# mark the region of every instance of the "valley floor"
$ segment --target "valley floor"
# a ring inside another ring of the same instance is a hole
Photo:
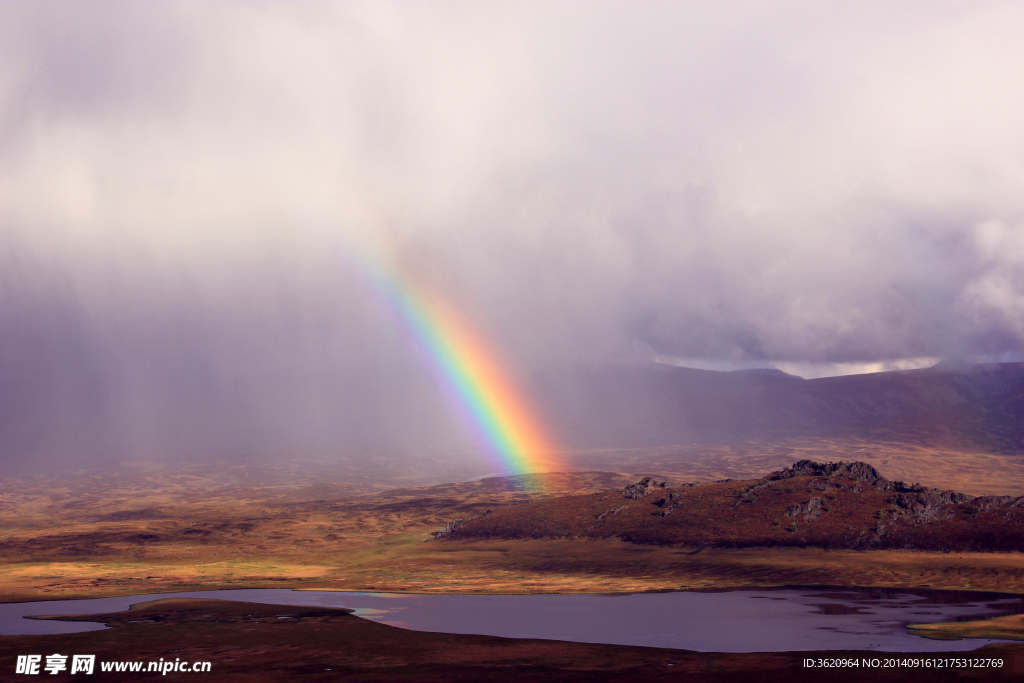
[[[497,541],[427,541],[414,537],[386,545],[364,547],[336,556],[244,556],[221,559],[196,557],[188,565],[157,557],[142,561],[114,557],[109,561],[8,563],[0,567],[0,594],[4,602],[113,596],[152,592],[239,588],[270,588],[423,593],[443,592],[492,593],[610,592],[780,586],[874,586],[1024,593],[1024,553],[935,553],[899,550],[863,551],[826,551],[814,549],[697,549],[636,546],[614,540],[585,541],[563,540]]]
[[[153,592],[251,587],[279,587],[407,592],[621,592],[745,586],[814,585],[906,587],[1024,592],[1024,553],[936,553],[908,550],[824,550],[812,548],[703,549],[636,545],[613,539],[480,541],[435,540],[432,534],[454,520],[473,518],[490,509],[556,496],[613,490],[635,480],[635,474],[592,472],[498,478],[436,486],[374,491],[357,496],[302,500],[312,492],[290,481],[262,484],[245,477],[178,468],[177,473],[138,471],[107,479],[85,477],[70,485],[55,477],[28,481],[4,480],[0,489],[0,601],[96,597]]]

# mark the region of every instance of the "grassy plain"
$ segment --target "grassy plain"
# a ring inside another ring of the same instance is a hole
[[[776,585],[850,585],[1024,592],[1024,553],[952,553],[899,550],[824,550],[812,548],[707,549],[632,545],[615,539],[575,540],[469,541],[435,540],[431,534],[455,519],[474,517],[490,509],[556,496],[610,491],[637,480],[639,473],[595,472],[493,479],[437,486],[372,491],[344,497],[328,478],[315,485],[283,476],[268,484],[266,472],[247,477],[241,469],[218,472],[196,467],[165,471],[140,468],[111,478],[83,477],[68,485],[54,477],[4,482],[0,501],[0,600],[9,601],[87,597],[205,589],[267,587],[408,592],[605,592]],[[706,467],[689,471],[692,480],[720,475]],[[330,494],[322,499],[308,499],[318,491]]]
[[[238,472],[218,473],[196,467],[172,473],[144,468],[108,479],[94,474],[66,483],[68,478],[42,477],[31,480],[6,480],[0,496],[0,598],[5,601],[109,595],[202,588],[308,586],[360,589],[383,586],[461,590],[481,587],[491,579],[487,565],[440,567],[438,558],[420,558],[418,548],[436,545],[431,534],[455,519],[477,516],[487,509],[582,490],[603,490],[624,485],[629,477],[612,473],[530,476],[367,493],[344,498],[323,481],[315,487],[303,482],[278,481],[272,485],[247,484]],[[308,500],[318,492],[331,494],[330,498]]]

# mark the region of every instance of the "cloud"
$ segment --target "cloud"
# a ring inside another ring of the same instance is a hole
[[[442,448],[466,447],[464,429],[431,402],[436,393],[418,358],[331,251],[352,242],[391,257],[446,291],[495,343],[522,378],[565,364],[646,361],[658,355],[743,366],[888,367],[946,355],[1013,356],[1024,339],[1024,283],[1019,275],[1024,214],[1024,93],[1014,86],[1024,65],[1019,6],[999,2],[891,3],[551,3],[163,3],[97,2],[0,5],[0,311],[4,382],[33,398],[38,409],[4,407],[5,428],[21,452],[62,451],[250,450],[371,443],[374,429],[411,449],[426,435]],[[62,428],[41,441],[29,415],[47,415]]]

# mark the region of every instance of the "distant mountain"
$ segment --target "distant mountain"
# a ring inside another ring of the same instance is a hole
[[[971,373],[977,365],[965,359],[957,357],[951,357],[942,360],[928,369],[935,372]]]
[[[1024,551],[1024,497],[996,496],[980,497],[888,480],[870,465],[861,462],[821,464],[805,460],[762,479],[701,484],[674,483],[647,477],[618,491],[553,498],[509,506],[468,521],[451,525],[443,537],[454,539],[618,538],[634,543],[696,547],[741,547],[810,546],[826,548],[911,548],[944,551]]]
[[[803,380],[782,372],[760,371],[722,372],[661,365],[642,367],[614,367],[548,377],[542,388],[546,410],[552,424],[560,426],[562,441],[578,448],[623,448],[675,444],[710,443],[795,436],[861,432],[879,428],[968,430],[978,442],[1000,441],[1006,449],[1024,447],[1020,425],[1024,418],[1024,362],[978,365],[940,364],[933,368]]]
[[[891,442],[918,443],[923,446],[975,451],[1007,455],[1024,454],[1024,387],[990,397],[954,406],[946,409],[908,416],[899,419],[881,423],[865,430],[863,435]]]
[[[751,374],[779,378],[783,378],[797,380],[804,380],[804,378],[787,373],[779,369],[773,368],[752,368],[750,369],[743,369],[732,371],[735,374]]]

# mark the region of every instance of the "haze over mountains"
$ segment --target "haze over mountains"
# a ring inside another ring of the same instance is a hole
[[[529,387],[569,470],[666,471],[666,463],[692,461],[692,452],[661,453],[657,470],[610,454],[624,451],[752,442],[747,451],[776,451],[786,439],[807,437],[855,441],[857,450],[883,443],[906,448],[1017,455],[1024,452],[1024,363],[972,364],[943,362],[932,368],[806,379],[775,370],[713,371],[658,364],[564,369],[547,373]],[[402,403],[356,405],[344,392],[352,386],[339,379],[322,378],[323,394],[305,396],[295,392],[294,422],[278,434],[272,421],[262,425],[244,412],[251,406],[214,395],[158,435],[164,444],[177,445],[172,460],[194,460],[204,454],[241,462],[275,461],[288,454],[319,459],[361,481],[367,476],[382,477],[414,461],[444,474],[445,482],[499,473],[468,443],[446,452],[445,432],[456,418],[441,400],[431,400],[432,387],[419,383]],[[87,466],[132,458],[112,432],[110,411],[99,406],[91,423],[87,413],[76,423],[61,423],[52,405],[21,401],[11,393],[3,399],[11,407],[0,421],[0,446],[5,456],[28,464],[41,448],[40,463],[73,462]],[[338,417],[303,411],[317,401],[328,401]],[[819,452],[778,452],[779,458],[826,457]],[[834,447],[835,457],[871,458],[870,453],[852,453]],[[595,451],[607,451],[608,457],[587,462],[578,456]],[[781,464],[774,459],[743,471],[744,475]],[[90,459],[81,455],[83,446],[109,456]],[[63,448],[76,458],[44,457]],[[334,431],[318,428],[329,421]],[[401,424],[405,414],[416,420]]]
[[[881,435],[880,430],[925,436],[942,434],[976,441],[977,445],[1011,451],[1021,448],[1021,407],[1024,402],[1024,363],[980,364],[942,363],[927,369],[863,374],[806,380],[777,371],[722,372],[661,365],[639,368],[607,368],[573,378],[560,377],[550,383],[551,411],[564,426],[568,441],[578,448],[630,447],[723,442],[825,434]]]

